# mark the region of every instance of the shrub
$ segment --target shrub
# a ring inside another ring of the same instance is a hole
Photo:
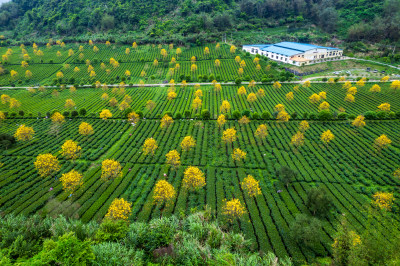
[[[332,203],[331,200],[327,194],[326,190],[323,187],[319,186],[321,187],[312,188],[308,191],[307,196],[306,205],[314,216],[324,217],[328,215],[332,207]]]
[[[78,111],[74,110],[71,112],[71,117],[77,117],[78,115]]]
[[[357,115],[351,114],[349,116],[348,114],[348,119],[353,120],[357,117],[355,116]]]
[[[210,119],[211,115],[209,111],[205,109],[203,111],[202,109],[201,116],[204,120],[206,120]]]
[[[364,117],[368,120],[373,120],[377,118],[377,116],[376,112],[372,111],[367,111],[366,113],[365,111]]]
[[[324,121],[331,120],[332,118],[332,113],[328,110],[323,110],[319,112],[318,115],[318,119]]]
[[[256,120],[260,119],[260,115],[256,112],[255,111],[252,115],[252,119]]]
[[[85,116],[87,113],[86,109],[85,108],[81,108],[79,111],[79,115],[81,116]]]
[[[272,117],[271,113],[267,111],[264,111],[261,116],[262,119],[265,120],[271,119]]]
[[[294,112],[291,114],[291,119],[296,119],[298,115],[296,114],[298,113]]]
[[[19,116],[23,117],[25,114],[23,110],[20,110],[18,113]]]
[[[307,216],[306,214],[298,214],[295,219],[290,225],[290,234],[293,239],[299,244],[304,245],[308,247],[312,247],[319,243],[321,236],[321,222],[316,218]]]
[[[16,140],[14,136],[9,134],[3,133],[4,134],[0,134],[0,150],[6,150],[11,147],[15,144],[16,144]]]
[[[137,110],[136,113],[137,114],[138,114],[140,118],[143,118],[143,112],[141,110]]]
[[[308,112],[304,112],[303,115],[303,119],[307,119],[309,117],[309,113]]]
[[[232,113],[232,117],[235,119],[240,119],[241,115],[239,111],[237,110],[236,110]]]
[[[184,113],[185,118],[190,118],[191,114],[191,111],[187,110],[185,110]]]
[[[182,114],[179,112],[178,111],[175,115],[175,119],[182,119]]]
[[[64,111],[63,114],[64,117],[69,117],[70,113],[69,111]]]
[[[376,114],[377,119],[380,119],[381,120],[386,118],[387,117],[387,113],[384,111],[378,111]]]
[[[316,120],[317,118],[317,114],[313,113],[310,113],[309,115],[309,119],[312,120]]]
[[[339,120],[345,120],[347,118],[347,114],[343,112],[342,112],[338,114],[337,117]]]
[[[114,221],[107,219],[103,221],[103,222],[98,230],[96,234],[96,238],[99,242],[110,241],[116,241],[121,239],[125,237],[128,231],[128,227],[129,227],[127,222],[123,220]]]
[[[94,265],[119,265],[123,266],[128,265],[145,265],[144,260],[144,251],[135,251],[134,249],[130,249],[126,247],[120,243],[116,243],[110,242],[112,243],[103,243],[97,244],[92,246],[92,249],[95,256],[95,260],[93,262]]]
[[[242,111],[242,116],[245,116],[250,117],[250,111],[247,109],[246,109]]]
[[[75,234],[71,232],[59,237],[57,241],[51,240],[46,240],[43,245],[43,250],[37,255],[32,258],[28,264],[35,265],[86,265],[91,263],[95,258],[92,250],[89,241],[81,241],[74,235]]]
[[[242,83],[242,79],[240,78],[236,78],[235,80],[235,84],[238,85],[240,85]]]

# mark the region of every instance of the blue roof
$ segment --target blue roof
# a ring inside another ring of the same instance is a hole
[[[242,45],[245,47],[246,46],[253,47],[264,48],[272,45],[270,44],[254,44],[252,45]]]
[[[273,45],[266,44],[246,45],[244,46],[258,47],[263,51],[275,53],[280,54],[286,56],[292,56],[298,54],[303,53],[310,50],[318,48],[323,48],[329,50],[342,50],[338,48],[328,47],[318,46],[316,45],[303,43],[289,42],[279,42],[281,43],[271,44]]]
[[[291,56],[302,53],[302,51],[301,51],[290,49],[285,48],[273,45],[262,49],[261,50],[263,51],[270,52],[283,55],[286,56]]]

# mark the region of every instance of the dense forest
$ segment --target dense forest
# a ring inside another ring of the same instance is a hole
[[[288,26],[292,28],[313,27],[324,32],[349,41],[356,41],[365,40],[373,42],[397,42],[400,38],[400,0],[243,0],[239,1],[231,0],[161,0],[157,1],[143,0],[139,1],[127,0],[119,0],[115,1],[107,0],[92,1],[80,0],[14,0],[2,5],[0,9],[0,30],[6,38],[29,40],[39,37],[72,36],[78,40],[79,36],[90,34],[112,36],[118,41],[123,41],[124,36],[118,34],[123,33],[130,37],[134,36],[148,42],[162,41],[162,38],[174,41],[191,41],[199,39],[206,41],[222,37],[233,32],[248,32],[283,26]]]

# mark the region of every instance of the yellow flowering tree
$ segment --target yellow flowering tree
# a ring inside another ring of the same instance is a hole
[[[392,142],[385,134],[382,134],[382,135],[375,139],[374,144],[375,146],[379,151],[388,147]]]
[[[202,104],[202,100],[198,97],[197,97],[193,100],[192,107],[192,108],[196,110],[196,111],[200,108]]]
[[[127,117],[129,122],[136,124],[139,122],[140,118],[140,117],[137,113],[133,111],[134,112],[130,112]]]
[[[167,99],[170,100],[172,100],[176,98],[177,97],[177,93],[174,91],[169,91],[167,95]]]
[[[235,141],[236,141],[237,137],[235,128],[227,128],[223,133],[222,137],[222,141],[225,143],[231,143]]]
[[[260,97],[264,97],[265,95],[265,90],[260,88],[257,92],[257,95]]]
[[[226,122],[226,120],[225,115],[222,114],[218,116],[217,123],[219,128],[221,128]]]
[[[347,94],[356,95],[357,91],[357,88],[355,87],[351,87],[347,90]]]
[[[155,185],[153,193],[153,199],[154,203],[158,205],[158,204],[161,205],[165,203],[170,203],[174,198],[176,194],[174,187],[169,183],[165,180],[159,180]]]
[[[309,97],[309,101],[312,103],[316,103],[320,101],[321,98],[320,98],[319,94],[313,93],[315,94],[313,94]]]
[[[299,131],[304,133],[304,132],[310,128],[309,123],[305,120],[304,120],[300,122],[299,127]]]
[[[26,124],[23,124],[19,126],[14,135],[17,141],[28,141],[32,139],[35,132],[33,128],[34,127],[29,127],[24,125]]]
[[[293,145],[296,149],[304,145],[304,142],[305,138],[303,133],[302,132],[298,132],[292,136],[291,141],[291,145]]]
[[[254,134],[257,138],[261,139],[261,140],[266,138],[268,134],[268,130],[266,125],[264,124],[262,124],[258,126]]]
[[[242,190],[246,192],[248,196],[252,197],[256,197],[257,195],[261,195],[261,190],[259,185],[259,181],[256,180],[252,175],[248,175],[248,176],[244,178],[245,179],[241,182],[241,186]]]
[[[191,191],[199,190],[200,189],[206,185],[204,173],[197,167],[193,166],[189,166],[185,171],[184,173],[184,177],[182,181],[182,186],[186,189],[190,190]]]
[[[380,209],[386,211],[391,211],[392,206],[395,199],[392,193],[384,192],[376,192],[373,196],[373,204],[379,208]]]
[[[47,177],[52,175],[57,172],[61,169],[58,159],[53,155],[49,153],[47,154],[42,154],[38,155],[34,163],[35,168],[38,172],[41,177]]]
[[[358,128],[361,128],[365,126],[366,125],[365,118],[363,115],[361,115],[357,116],[352,122],[352,125]]]
[[[192,148],[196,146],[196,142],[194,138],[191,136],[188,136],[184,137],[184,138],[181,143],[181,147],[184,151],[188,151]]]
[[[275,81],[273,84],[273,88],[278,89],[280,89],[282,87],[281,83],[278,82],[280,81]]]
[[[71,194],[76,191],[79,187],[83,185],[83,178],[82,174],[75,170],[71,170],[70,172],[63,174],[62,175],[60,179],[61,183],[62,181],[63,190]]]
[[[326,145],[328,145],[330,141],[332,141],[333,140],[335,136],[334,135],[331,131],[332,130],[328,130],[324,131],[321,135],[321,141]]]
[[[59,112],[55,112],[51,117],[51,119],[54,125],[55,124],[56,124],[60,125],[65,122],[65,117],[60,113]]]
[[[309,88],[311,86],[311,82],[308,80],[306,81],[301,85],[305,88]]]
[[[105,109],[101,111],[99,117],[104,120],[108,120],[107,119],[112,117],[112,113],[107,109]]]
[[[378,110],[379,108],[382,112],[383,111],[389,112],[390,110],[391,105],[388,103],[382,103],[382,104],[378,106]]]
[[[285,110],[285,106],[282,104],[277,104],[275,107],[275,111],[280,112]]]
[[[286,94],[286,98],[288,101],[292,101],[294,98],[294,93],[292,92],[290,92]]]
[[[155,152],[155,151],[158,147],[156,140],[153,138],[147,138],[144,143],[143,148],[142,150],[145,155],[151,154],[153,156]]]
[[[106,181],[120,177],[122,177],[122,168],[121,164],[117,161],[112,159],[107,159],[103,161],[102,164],[101,171],[102,169],[101,179],[104,181]]]
[[[75,107],[76,105],[72,99],[67,99],[64,107],[67,109],[71,109]]]
[[[242,125],[248,125],[246,124],[250,123],[250,119],[246,116],[244,116],[246,115],[242,116],[242,118],[238,120],[239,124]]]
[[[0,125],[1,123],[1,122],[5,120],[6,118],[5,114],[3,113],[5,112],[0,111]]]
[[[374,84],[370,89],[369,91],[372,92],[381,92],[381,88],[378,84]]]
[[[396,80],[392,81],[390,88],[396,90],[400,89],[400,80]]]
[[[355,102],[355,98],[354,95],[350,94],[348,94],[346,95],[344,100],[347,102]]]
[[[249,93],[249,95],[247,97],[247,101],[250,103],[254,103],[257,99],[257,97],[255,93]]]
[[[234,150],[232,154],[232,159],[237,162],[241,162],[241,161],[246,159],[246,157],[247,153],[238,148],[234,149]]]
[[[1,103],[4,104],[8,103],[10,101],[11,97],[9,95],[3,94],[2,94],[0,98],[1,98]]]
[[[285,122],[289,121],[290,117],[290,115],[285,111],[283,110],[278,113],[276,118],[278,122]]]
[[[162,118],[160,123],[160,127],[163,129],[168,129],[170,125],[173,125],[171,124],[175,121],[167,114],[165,114]]]
[[[94,131],[92,125],[90,125],[90,124],[86,122],[82,122],[79,126],[79,134],[83,136],[87,136],[86,137],[94,134]]]
[[[82,149],[78,144],[78,143],[72,140],[66,140],[62,146],[62,153],[61,151],[62,156],[66,158],[68,161],[68,159],[75,160],[80,157]]]
[[[132,209],[132,204],[122,198],[115,198],[112,202],[105,216],[106,219],[117,220],[128,220],[129,216],[131,215]]]
[[[228,101],[224,100],[221,105],[220,108],[220,112],[224,114],[227,114],[225,113],[229,112],[230,108],[230,105]]]
[[[149,99],[146,103],[146,109],[147,109],[151,112],[155,107],[156,105],[154,101],[150,100]]]
[[[176,150],[170,150],[166,155],[166,162],[167,164],[172,166],[174,169],[178,167],[179,166],[181,162],[180,161],[180,155],[178,151]]]
[[[222,210],[222,214],[227,217],[228,221],[232,222],[236,219],[240,219],[246,212],[245,208],[242,204],[239,199],[233,199],[229,201],[225,201],[225,203]]]
[[[319,106],[319,109],[320,111],[325,110],[329,110],[330,106],[331,105],[327,102],[326,101],[322,102]]]
[[[18,109],[21,105],[21,104],[17,99],[13,98],[11,98],[9,102],[9,108],[12,109]]]

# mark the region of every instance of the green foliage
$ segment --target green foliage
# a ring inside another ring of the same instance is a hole
[[[297,172],[296,172],[288,167],[287,166],[283,166],[278,170],[276,171],[276,175],[283,184],[284,184],[287,188],[292,181],[297,177]]]
[[[330,198],[327,194],[326,189],[321,186],[318,187],[310,189],[307,194],[307,198],[306,205],[314,216],[322,217],[326,217],[329,213],[332,208],[332,203]]]
[[[49,239],[44,241],[43,246],[43,250],[31,259],[29,263],[42,265],[55,263],[59,264],[74,265],[86,265],[91,263],[95,258],[92,250],[90,241],[81,241],[71,232],[59,237],[57,241]]]
[[[122,220],[112,221],[114,220],[105,219],[101,224],[96,234],[96,237],[97,241],[101,242],[110,241],[117,241],[124,238],[128,232],[128,228],[129,226],[127,222]]]
[[[313,217],[310,217],[305,214],[298,214],[295,219],[290,226],[290,232],[291,236],[295,241],[301,245],[304,245],[308,247],[314,247],[318,244],[321,239],[322,228],[319,220]]]

